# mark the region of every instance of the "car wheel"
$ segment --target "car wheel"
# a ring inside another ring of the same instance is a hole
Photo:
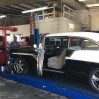
[[[27,74],[29,70],[29,66],[27,62],[22,58],[16,58],[14,62],[14,64],[13,68],[15,73],[20,74]]]
[[[91,86],[95,91],[99,93],[99,69],[96,69],[94,70],[90,73],[89,80]]]

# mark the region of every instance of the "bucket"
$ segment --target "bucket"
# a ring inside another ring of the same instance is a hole
[[[1,71],[3,72],[8,70],[8,67],[6,66],[1,66]]]

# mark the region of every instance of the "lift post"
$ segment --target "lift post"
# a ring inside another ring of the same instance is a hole
[[[0,64],[0,65],[8,63],[7,62],[7,40],[6,35],[8,30],[14,32],[16,32],[18,29],[14,27],[7,27],[3,26],[5,27],[0,27],[0,29],[2,32],[2,44],[4,48],[4,51],[0,52],[0,61],[1,59]]]

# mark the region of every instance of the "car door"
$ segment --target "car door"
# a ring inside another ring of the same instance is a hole
[[[52,57],[55,57],[60,56],[63,50],[64,49],[68,48],[68,37],[63,36],[65,37],[62,37],[58,36],[60,37],[54,36],[56,37],[46,37],[45,42],[45,52],[44,63],[44,65],[45,63],[44,68],[53,69],[58,69],[56,68],[49,68],[48,65],[48,59]]]
[[[69,37],[68,44],[68,49],[66,53],[68,54],[66,54],[67,66],[68,70],[75,71],[84,72],[82,71],[87,72],[88,72],[91,67],[90,66],[91,61],[93,60],[93,56],[95,56],[95,54],[92,55],[91,53],[94,53],[96,49],[97,51],[98,47],[96,43],[86,38],[76,37]]]

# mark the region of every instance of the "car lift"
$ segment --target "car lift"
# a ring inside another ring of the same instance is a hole
[[[3,37],[3,41],[4,45],[3,43],[4,47],[7,47],[7,43],[5,42],[7,42],[6,38],[7,30],[8,30],[12,32],[16,32],[18,29],[15,27],[8,27],[2,26],[4,27],[0,27],[0,30],[2,30],[2,32],[4,39]]]
[[[91,91],[91,90],[75,86],[74,85],[67,82],[68,83],[62,84],[64,83],[54,82],[56,81],[46,80],[46,79],[34,76],[23,75],[9,74],[1,72],[0,71],[0,76],[4,78],[8,79],[21,83],[32,86],[48,91],[58,94],[65,96],[69,98],[78,99],[99,99],[99,94]]]
[[[2,35],[2,46],[4,47],[4,51],[0,52],[0,66],[2,64],[6,64],[7,62],[7,37],[6,39],[7,35],[7,31],[16,32],[18,29],[15,27],[9,27],[4,26],[0,27],[0,32]]]

